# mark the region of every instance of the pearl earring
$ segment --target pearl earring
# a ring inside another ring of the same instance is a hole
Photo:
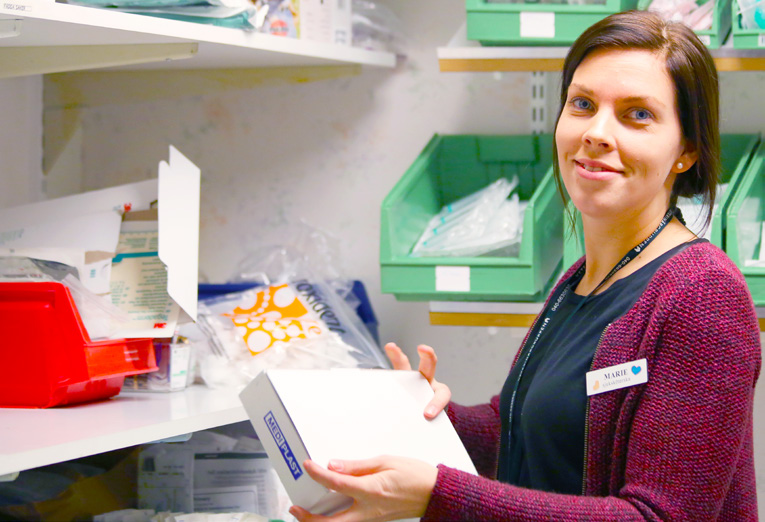
[[[680,170],[683,168],[683,164],[682,162],[678,162],[677,165],[677,169]]]

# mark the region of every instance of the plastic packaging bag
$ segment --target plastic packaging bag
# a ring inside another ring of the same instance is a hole
[[[265,246],[247,254],[237,266],[229,282],[259,284],[255,288],[206,299],[200,302],[198,326],[207,336],[207,343],[198,345],[198,376],[210,387],[244,386],[262,370],[270,368],[324,368],[337,367],[388,368],[389,363],[361,319],[356,313],[352,290],[354,282],[343,275],[339,241],[328,233],[301,221],[288,226],[283,235],[286,239],[284,244]]]
[[[78,278],[76,268],[60,263],[24,257],[0,257],[0,282],[13,282],[24,281],[41,282],[48,281],[59,282],[68,287],[80,316],[91,340],[112,337],[129,318],[125,313],[105,298],[88,290]]]
[[[200,354],[200,374],[205,383],[212,387],[244,386],[261,371],[270,368],[304,368],[361,367],[366,368],[387,367],[387,363],[369,336],[348,313],[347,305],[328,286],[321,283],[301,280],[291,283],[285,283],[252,289],[211,299],[201,303],[198,325],[208,335],[210,351],[206,356]]]
[[[399,19],[388,7],[369,0],[352,0],[352,22],[353,46],[371,50],[392,52],[399,55],[404,55],[407,42],[404,34],[401,29],[403,25]]]
[[[660,15],[664,20],[683,23],[695,31],[702,30],[708,30],[712,28],[715,0],[709,0],[699,5],[695,0],[653,0],[649,6],[648,11],[654,12]]]
[[[416,257],[429,256],[478,256],[505,249],[511,245],[520,243],[522,228],[522,217],[526,204],[521,204],[517,193],[508,198],[518,184],[517,177],[510,181],[502,177],[484,188],[443,207],[440,212],[431,219],[413,249],[411,255]]]

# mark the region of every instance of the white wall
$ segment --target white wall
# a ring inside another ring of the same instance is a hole
[[[156,163],[167,156],[167,144],[174,144],[203,170],[200,267],[209,281],[222,281],[231,275],[237,261],[260,246],[277,242],[286,233],[288,224],[301,218],[341,238],[346,275],[365,282],[378,318],[382,339],[397,341],[412,355],[418,342],[435,346],[440,357],[439,378],[451,386],[456,400],[470,404],[484,401],[499,391],[523,332],[516,329],[501,329],[429,326],[427,304],[396,302],[391,296],[379,294],[379,212],[381,201],[434,133],[528,133],[529,74],[496,74],[439,73],[435,49],[447,42],[464,19],[464,0],[390,0],[385,2],[399,15],[410,38],[408,58],[393,71],[369,69],[357,76],[311,83],[270,84],[250,90],[231,90],[207,95],[81,108],[81,127],[72,134],[82,142],[81,188],[97,188],[156,176]],[[765,118],[765,105],[759,97],[765,78],[763,73],[723,74],[723,131],[762,131]],[[756,427],[761,513],[765,515],[765,383],[758,390]],[[105,81],[97,89],[119,88]],[[150,81],[143,88],[153,89]]]
[[[0,208],[36,201],[42,198],[44,193],[42,171],[40,160],[42,156],[42,78],[38,76],[25,78],[0,80],[0,112],[4,124],[0,126],[0,157],[2,161],[0,168]]]
[[[365,282],[381,325],[381,338],[396,341],[413,354],[417,342],[435,345],[443,363],[438,374],[452,385],[456,398],[467,403],[483,401],[499,390],[522,332],[481,328],[429,327],[426,303],[402,304],[379,291],[379,212],[381,201],[434,133],[525,132],[529,129],[528,99],[530,91],[528,74],[486,75],[438,73],[435,45],[447,42],[464,18],[462,0],[389,3],[405,22],[410,41],[407,59],[394,70],[368,69],[358,76],[304,84],[288,83],[194,97],[87,108],[82,108],[82,177],[84,190],[156,176],[156,163],[167,156],[167,144],[174,144],[203,170],[200,270],[211,281],[225,281],[241,257],[263,245],[278,242],[286,232],[286,225],[301,218],[341,238],[347,275]],[[112,89],[109,83],[99,83],[98,89]]]

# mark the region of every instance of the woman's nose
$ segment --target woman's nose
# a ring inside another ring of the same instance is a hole
[[[614,147],[614,138],[612,126],[613,124],[613,118],[609,115],[601,112],[589,119],[589,124],[583,135],[583,140],[588,146],[603,149],[610,149]]]

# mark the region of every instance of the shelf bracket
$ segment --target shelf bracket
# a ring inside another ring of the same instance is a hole
[[[548,131],[547,120],[548,115],[546,99],[547,93],[547,89],[546,72],[531,72],[531,79],[530,83],[531,89],[531,98],[530,102],[531,118],[531,124],[530,126],[532,134],[540,134]]]
[[[0,78],[6,78],[29,75],[65,72],[79,70],[131,65],[189,58],[197,54],[198,44],[194,42],[177,43],[126,45],[39,46],[25,47],[0,47]]]
[[[21,31],[23,20],[19,19],[0,19],[0,38],[9,38],[19,36]]]

